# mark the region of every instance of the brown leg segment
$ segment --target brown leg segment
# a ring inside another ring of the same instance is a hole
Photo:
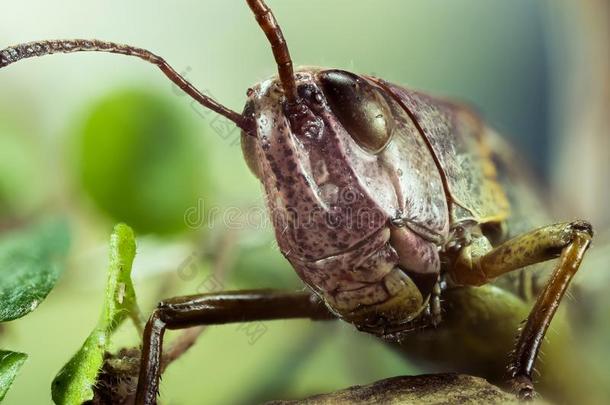
[[[567,289],[572,278],[577,271],[582,261],[584,255],[591,242],[591,234],[576,233],[573,240],[563,251],[559,262],[543,290],[539,296],[521,332],[513,354],[510,369],[515,389],[522,399],[531,399],[533,395],[533,387],[531,377],[532,372],[542,341],[560,302]]]
[[[282,292],[270,290],[252,290],[199,295],[174,298],[160,302],[152,314],[145,328],[139,377],[135,404],[155,405],[158,391],[162,352],[163,338],[166,329],[181,329],[199,325],[207,325],[298,318],[309,318],[313,320],[327,320],[336,318],[323,303],[313,297],[311,293],[303,292]]]
[[[513,270],[558,257],[561,258],[536,301],[519,336],[510,366],[511,377],[520,397],[527,400],[533,396],[532,371],[544,336],[560,302],[573,276],[577,271],[590,244],[593,233],[591,225],[583,221],[576,222],[551,225],[514,238],[506,242],[484,254],[472,254],[477,251],[465,249],[458,258],[454,267],[450,271],[452,279],[459,284],[472,285],[481,285],[494,278]]]

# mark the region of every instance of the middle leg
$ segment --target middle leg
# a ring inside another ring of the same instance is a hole
[[[572,278],[577,271],[590,244],[593,234],[591,225],[583,220],[573,222],[550,225],[514,238],[492,249],[484,238],[480,238],[461,250],[453,266],[449,271],[452,280],[461,285],[482,285],[503,274],[537,263],[560,257],[559,261],[545,286],[537,298],[518,339],[510,367],[512,380],[520,397],[527,399],[533,395],[532,375],[533,367],[546,332],[561,300],[567,289]]]

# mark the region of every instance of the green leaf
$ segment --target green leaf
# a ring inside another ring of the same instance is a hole
[[[0,239],[0,322],[13,320],[24,316],[38,307],[53,288],[64,269],[63,262],[69,248],[69,231],[66,221],[54,220],[26,231],[15,233]]]
[[[118,224],[115,228],[110,240],[110,257],[104,302],[98,323],[80,349],[59,372],[52,383],[52,397],[54,402],[58,404],[79,404],[92,399],[94,394],[93,389],[97,379],[98,373],[103,364],[105,351],[109,348],[112,332],[130,315],[139,326],[140,318],[135,293],[130,276],[136,249],[135,237],[131,228],[123,224]]]
[[[193,124],[192,114],[185,115],[185,109],[176,103],[176,97],[170,98],[150,89],[134,88],[114,90],[91,106],[84,120],[80,120],[75,145],[76,171],[83,188],[89,195],[97,207],[112,218],[129,223],[138,233],[172,234],[188,231],[183,215],[198,206],[198,201],[204,197],[206,208],[210,202],[210,182],[205,167],[207,150],[200,132]],[[204,213],[194,213],[195,217]]]
[[[21,367],[27,358],[27,354],[15,352],[0,350],[0,401],[3,400],[9,388],[12,384]]]

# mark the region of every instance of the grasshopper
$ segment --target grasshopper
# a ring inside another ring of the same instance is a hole
[[[246,0],[270,44],[279,74],[249,88],[243,113],[235,112],[200,92],[161,57],[145,49],[96,40],[51,40],[16,45],[0,51],[0,68],[26,58],[59,53],[94,51],[134,56],[157,66],[171,81],[205,107],[227,118],[242,130],[242,148],[247,165],[262,184],[280,250],[309,289],[305,293],[264,290],[236,291],[174,298],[162,301],[152,314],[145,328],[136,403],[156,404],[159,382],[164,331],[192,326],[289,318],[340,319],[381,338],[400,342],[411,334],[443,324],[441,297],[474,286],[483,286],[500,278],[523,274],[517,289],[525,292],[528,276],[520,270],[531,265],[559,258],[552,274],[540,290],[517,340],[509,365],[511,381],[520,398],[533,397],[532,371],[545,333],[594,236],[590,223],[581,220],[550,225],[532,230],[522,230],[523,212],[519,212],[519,202],[510,197],[498,170],[512,163],[494,151],[495,133],[468,108],[384,81],[380,78],[334,69],[308,67],[295,70],[284,36],[270,8],[261,0]]]

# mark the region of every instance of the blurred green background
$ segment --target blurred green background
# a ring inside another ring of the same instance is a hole
[[[242,159],[237,130],[231,130],[180,92],[154,66],[120,55],[76,54],[25,61],[0,71],[0,231],[7,232],[56,214],[69,217],[74,235],[69,270],[39,310],[7,327],[0,336],[1,347],[31,353],[28,361],[5,400],[7,404],[50,404],[50,381],[95,325],[103,293],[108,236],[115,222],[126,221],[140,234],[134,277],[142,305],[148,312],[158,299],[178,294],[237,288],[275,287],[300,288],[300,283],[276,249],[270,227],[256,220],[262,206],[262,191]],[[590,218],[604,237],[608,224],[610,124],[610,58],[608,54],[608,2],[601,0],[587,2],[512,0],[407,1],[385,0],[355,2],[346,0],[268,1],[284,30],[295,64],[335,67],[378,76],[395,83],[466,101],[477,107],[487,121],[510,139],[532,164],[559,219]],[[241,111],[247,87],[275,73],[271,50],[243,1],[122,2],[115,0],[101,2],[66,0],[47,2],[24,0],[4,3],[0,17],[0,47],[32,40],[62,38],[97,38],[141,46],[161,55],[198,87],[235,110]],[[304,321],[267,322],[256,339],[235,325],[207,329],[195,347],[166,371],[161,392],[165,404],[236,404],[295,397],[419,371],[376,340],[339,323],[314,325]],[[126,326],[117,337],[116,347],[137,344],[138,336]],[[254,214],[247,220],[227,226],[226,213],[237,209]],[[605,302],[601,314],[608,319],[610,303]],[[226,274],[209,278],[211,270]]]

